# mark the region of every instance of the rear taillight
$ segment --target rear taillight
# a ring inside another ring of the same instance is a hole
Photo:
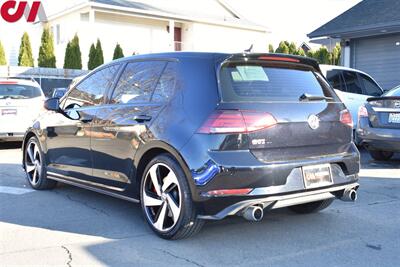
[[[358,116],[359,118],[364,117],[368,117],[368,112],[365,106],[360,106],[358,112]]]
[[[229,110],[218,110],[210,116],[199,130],[198,133],[208,134],[231,133],[247,133],[252,132],[271,127],[277,124],[276,120],[271,114],[264,112],[251,111]]]
[[[353,128],[353,122],[352,117],[350,112],[346,109],[346,110],[341,111],[340,116],[340,122],[352,128]]]

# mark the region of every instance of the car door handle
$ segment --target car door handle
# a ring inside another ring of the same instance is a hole
[[[151,116],[143,115],[137,115],[133,117],[134,120],[138,122],[142,122],[149,121],[153,118]]]

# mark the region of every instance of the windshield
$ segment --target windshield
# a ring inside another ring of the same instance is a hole
[[[41,90],[40,88],[31,86],[14,84],[0,84],[0,99],[4,99],[8,98],[15,99],[29,99],[41,96]]]
[[[322,97],[332,97],[332,93],[329,92],[328,85],[323,87],[319,81],[316,74],[312,71],[307,69],[296,69],[285,67],[271,67],[254,64],[236,64],[232,63],[222,67],[220,77],[222,96],[224,102],[261,102],[282,101],[299,102],[302,95],[315,96],[318,101],[328,101]]]
[[[382,95],[385,96],[400,96],[400,86],[397,87],[389,91]]]

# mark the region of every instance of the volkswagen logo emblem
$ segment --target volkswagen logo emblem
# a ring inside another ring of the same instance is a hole
[[[400,101],[396,101],[394,104],[395,109],[396,108],[400,108]]]
[[[308,123],[311,129],[315,130],[319,128],[320,120],[317,116],[313,114],[308,117]]]

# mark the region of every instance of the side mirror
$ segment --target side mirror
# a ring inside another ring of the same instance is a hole
[[[59,103],[59,98],[50,98],[45,101],[44,106],[45,109],[50,111],[54,111],[58,112],[60,110]]]

